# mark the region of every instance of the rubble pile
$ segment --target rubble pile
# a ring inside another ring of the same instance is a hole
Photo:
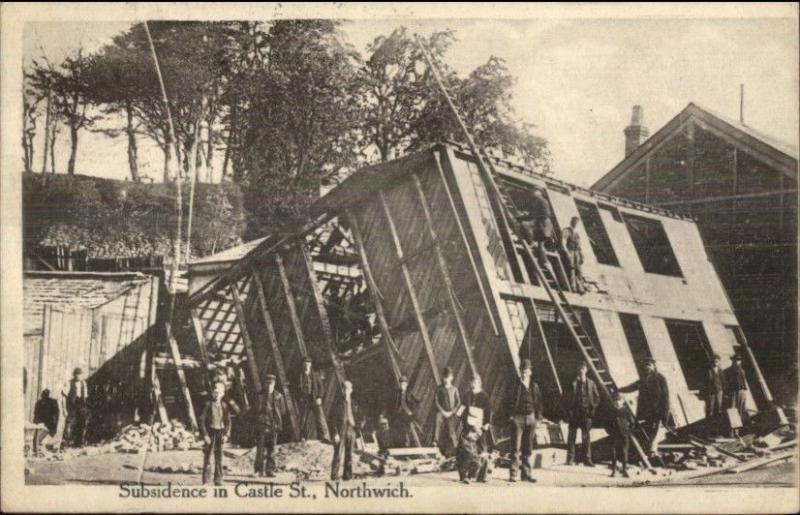
[[[276,467],[276,472],[292,472],[299,480],[310,479],[326,479],[330,478],[333,455],[333,446],[316,440],[307,440],[299,442],[289,442],[275,446],[274,456]],[[254,466],[256,451],[255,447],[244,454],[230,465],[231,467],[252,471]],[[354,450],[353,473],[360,476],[366,475],[372,472],[368,464],[361,463],[358,457],[359,452]]]

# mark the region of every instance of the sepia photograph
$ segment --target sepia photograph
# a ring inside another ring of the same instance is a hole
[[[656,6],[652,4],[233,4],[125,4],[4,4],[2,20],[2,431],[4,511],[383,512],[783,513],[798,510],[798,141],[800,137],[798,4]]]

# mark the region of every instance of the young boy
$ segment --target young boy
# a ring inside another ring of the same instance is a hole
[[[614,396],[614,412],[608,432],[612,440],[612,452],[611,477],[616,476],[617,466],[617,453],[621,455],[622,466],[621,473],[622,477],[629,477],[627,470],[627,460],[630,442],[631,433],[635,423],[633,415],[621,395],[617,392]]]
[[[203,448],[204,456],[203,464],[202,483],[206,484],[208,480],[211,459],[213,453],[214,463],[214,485],[221,485],[223,473],[222,458],[222,447],[229,437],[231,428],[231,414],[238,413],[238,407],[231,401],[224,400],[226,385],[222,382],[216,382],[213,391],[213,398],[206,403],[200,419],[200,431],[205,444]]]
[[[456,452],[456,464],[460,481],[465,484],[469,484],[471,477],[480,482],[486,482],[487,468],[487,460],[481,451],[478,444],[480,437],[480,429],[465,428],[461,436]]]

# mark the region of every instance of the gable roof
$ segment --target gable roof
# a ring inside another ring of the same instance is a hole
[[[593,185],[593,189],[605,190],[624,176],[655,149],[677,132],[690,120],[702,128],[711,132],[734,145],[745,150],[757,158],[789,176],[796,177],[798,164],[798,152],[797,148],[754,129],[740,122],[728,118],[690,102],[683,110],[632,152]]]
[[[189,266],[190,268],[196,265],[227,263],[237,261],[266,240],[269,237],[262,237],[242,243],[238,245],[210,255],[190,261]]]

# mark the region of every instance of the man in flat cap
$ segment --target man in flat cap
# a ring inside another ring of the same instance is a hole
[[[87,421],[89,416],[88,391],[88,386],[83,377],[83,371],[79,366],[73,370],[73,377],[64,386],[62,390],[62,411],[65,415],[65,419],[64,434],[62,440],[62,447],[66,446],[83,447],[85,438]]]
[[[331,479],[335,481],[341,477],[345,481],[353,478],[353,452],[358,432],[364,427],[364,419],[357,403],[353,398],[353,384],[349,381],[345,381],[343,385],[343,394],[333,412],[333,433],[334,451],[331,468]]]
[[[705,414],[707,418],[715,417],[722,413],[725,390],[725,375],[723,370],[720,365],[721,360],[719,355],[715,354],[713,357],[713,363],[706,376],[706,380],[701,395],[705,403]]]
[[[415,447],[419,446],[419,438],[414,427],[416,423],[416,412],[419,402],[412,393],[408,391],[409,382],[407,376],[401,376],[399,380],[399,387],[393,395],[387,411],[388,411],[393,437],[395,447]]]
[[[256,455],[255,474],[267,477],[274,477],[275,464],[273,455],[278,436],[282,430],[287,410],[283,395],[275,389],[276,377],[269,373],[265,378],[264,387],[260,400],[257,413],[258,431],[258,445]]]
[[[727,408],[733,408],[737,410],[741,418],[742,423],[746,422],[747,413],[745,405],[746,401],[746,394],[748,389],[745,372],[742,365],[742,355],[737,353],[732,358],[732,365],[724,372],[724,383],[726,388],[727,400]],[[739,428],[733,428],[731,437],[739,438]]]
[[[519,377],[512,388],[508,406],[513,430],[514,454],[510,472],[510,481],[515,482],[521,466],[521,480],[531,482],[537,482],[531,475],[531,469],[530,458],[534,444],[536,421],[541,417],[542,409],[542,402],[541,395],[538,385],[532,380],[532,369],[530,360],[525,359],[521,361]]]
[[[311,357],[305,357],[303,363],[303,369],[299,377],[297,384],[297,395],[300,417],[300,424],[301,434],[303,438],[311,438],[313,435],[308,428],[309,422],[312,418],[314,421],[317,438],[324,442],[330,442],[330,437],[329,430],[322,405],[322,397],[324,392],[321,381],[318,374],[313,369],[313,363]]]
[[[458,389],[453,383],[454,375],[451,367],[446,367],[443,372],[443,384],[438,387],[435,402],[436,411],[434,433],[434,441],[438,446],[443,456],[451,456],[454,452],[458,444],[457,436],[458,416],[458,411],[461,406],[461,401]]]
[[[578,368],[577,378],[571,383],[566,393],[567,405],[567,415],[569,427],[568,436],[568,445],[567,464],[570,465],[574,463],[576,456],[576,446],[577,432],[580,428],[582,444],[584,448],[584,463],[588,466],[594,466],[592,459],[590,432],[595,411],[600,401],[599,393],[595,382],[587,376],[588,366],[586,362],[581,362]]]
[[[636,415],[649,439],[651,453],[655,448],[658,431],[661,423],[668,427],[670,412],[669,390],[666,379],[656,368],[656,361],[648,357],[644,360],[645,368],[645,375],[631,385],[618,390],[623,393],[638,390],[637,411]]]

